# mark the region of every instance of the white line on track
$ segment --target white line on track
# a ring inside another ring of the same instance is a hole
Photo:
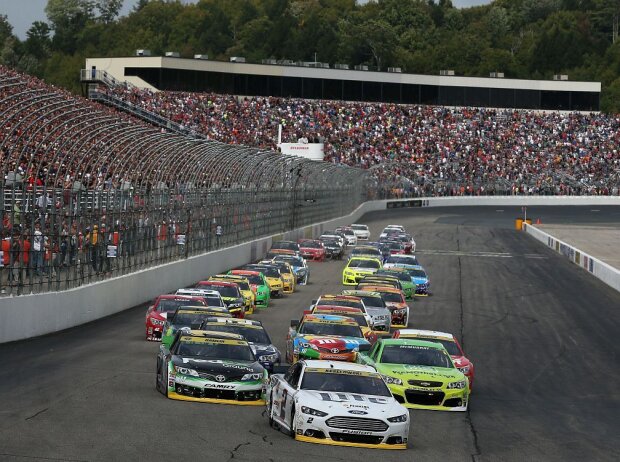
[[[440,250],[417,250],[415,254],[443,256],[454,256],[473,257],[496,258],[515,258],[545,259],[548,257],[536,254],[514,254],[498,252],[468,252],[462,251]]]

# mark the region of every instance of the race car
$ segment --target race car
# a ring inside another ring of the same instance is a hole
[[[415,296],[428,296],[430,292],[430,279],[427,274],[423,267],[419,265],[414,265],[416,266],[406,267],[413,281],[416,285]]]
[[[176,290],[176,295],[182,295],[202,297],[206,302],[207,306],[214,307],[227,307],[223,300],[219,292],[212,290],[201,288],[202,289],[190,288],[184,288]]]
[[[393,240],[383,241],[382,244],[383,244],[382,249],[386,249],[389,253],[389,255],[403,255],[407,253],[405,246],[403,243]]]
[[[281,277],[279,268],[272,264],[249,264],[242,267],[241,269],[261,272],[264,276],[269,286],[271,296],[274,298],[280,297],[284,291],[284,283]]]
[[[346,250],[347,244],[344,234],[334,231],[326,231],[321,234],[322,235],[318,238],[322,240],[325,239],[336,239],[340,245],[343,249],[344,250]]]
[[[366,245],[362,245],[364,246],[359,246],[355,248],[351,251],[350,258],[355,257],[359,257],[363,256],[368,257],[372,257],[381,260],[382,256],[381,251],[377,247]]]
[[[295,283],[299,285],[304,285],[308,284],[310,275],[310,269],[305,261],[306,260],[299,256],[283,255],[277,255],[272,259],[275,261],[282,261],[286,262],[290,264],[293,270],[296,279]]]
[[[356,236],[358,240],[369,240],[370,238],[370,232],[367,225],[359,224],[351,224],[351,228]]]
[[[326,237],[322,236],[318,239],[322,242],[325,249],[325,257],[329,259],[336,260],[340,260],[344,256],[345,250],[343,245],[334,237]]]
[[[239,275],[221,274],[209,277],[209,281],[215,281],[232,282],[237,284],[242,295],[244,299],[245,305],[245,314],[253,314],[256,303],[256,298],[254,293],[251,288],[249,281],[246,277]]]
[[[162,344],[170,347],[175,336],[178,331],[184,329],[198,329],[204,320],[211,316],[231,316],[226,307],[194,307],[190,306],[186,307],[182,306],[177,309],[174,313],[170,315],[165,324],[162,336]]]
[[[408,271],[405,268],[393,267],[392,268],[379,270],[372,276],[390,276],[398,279],[401,285],[403,291],[407,299],[412,299],[415,293],[416,284],[413,281]]]
[[[383,275],[377,275],[376,273],[368,276],[366,276],[359,281],[358,286],[367,285],[380,285],[395,288],[404,291],[403,287],[399,279],[393,276]]]
[[[360,327],[354,319],[342,316],[322,315],[304,315],[300,321],[292,319],[287,338],[286,356],[289,363],[293,363],[302,358],[354,361],[359,350],[367,351],[370,347],[370,343],[365,339]]]
[[[421,409],[458,411],[466,411],[469,399],[469,389],[467,377],[456,368],[450,356],[442,344],[419,340],[395,339],[380,339],[372,348],[368,354],[358,354],[358,362],[374,367],[384,378],[395,398],[406,407]]]
[[[265,259],[269,259],[270,260],[274,259],[275,257],[279,255],[300,256],[300,252],[292,251],[294,250],[280,249],[270,249],[267,253]]]
[[[283,282],[283,293],[290,294],[294,292],[296,284],[296,276],[292,268],[288,262],[274,259],[275,260],[268,260],[266,263],[277,266],[280,272],[280,275]]]
[[[396,401],[380,375],[370,367],[359,364],[331,361],[301,360],[289,368],[286,374],[272,374],[266,389],[266,399],[267,415],[271,426],[288,433],[299,441],[331,445],[386,449],[406,449],[409,431],[409,412]]]
[[[453,334],[428,330],[410,329],[401,329],[393,331],[393,338],[415,339],[431,341],[442,344],[451,356],[456,367],[468,378],[470,391],[472,390],[475,372],[474,365],[465,355],[461,346]]]
[[[153,304],[148,307],[145,320],[146,328],[146,341],[160,341],[164,330],[164,325],[169,314],[173,314],[179,306],[207,306],[207,301],[201,296],[192,295],[194,296],[164,294],[159,296],[154,300]]]
[[[306,239],[300,239],[299,243],[301,254],[301,256],[307,260],[317,261],[321,262],[325,260],[326,252],[323,244],[320,240]]]
[[[239,270],[232,270],[227,274],[244,277],[248,280],[251,289],[255,295],[255,302],[256,306],[264,307],[264,308],[268,307],[271,295],[269,286],[263,274],[259,271]]]
[[[250,405],[264,405],[264,395],[263,391],[268,379],[267,370],[257,361],[249,344],[242,336],[229,333],[191,330],[178,332],[170,348],[162,344],[157,357],[156,380],[156,389],[169,398],[186,401]]]
[[[372,321],[369,315],[365,313],[362,309],[350,307],[333,305],[317,305],[304,314],[344,316],[345,317],[352,318],[360,327],[364,337],[371,345],[375,343],[378,338],[372,327]]]
[[[295,252],[299,256],[301,251],[299,244],[293,241],[274,241],[272,243],[270,251],[277,250],[289,250]]]
[[[416,256],[412,255],[405,255],[399,254],[397,255],[389,255],[385,260],[383,264],[383,268],[388,269],[394,267],[402,267],[409,268],[413,266],[419,265],[419,263]]]
[[[376,331],[379,336],[389,336],[391,327],[391,313],[380,294],[376,292],[363,291],[359,290],[344,290],[342,293],[343,295],[359,297],[364,304],[366,311],[371,317],[373,325],[373,330]]]
[[[279,350],[274,346],[261,322],[253,320],[215,317],[210,317],[203,322],[200,328],[202,330],[222,332],[228,332],[240,335],[249,342],[259,363],[271,373],[275,365],[279,365],[281,361],[281,355]]]
[[[366,290],[378,293],[380,294],[391,314],[391,327],[407,327],[409,320],[409,307],[407,304],[402,290],[391,287],[376,285],[374,286],[370,285],[365,287],[361,290]]]
[[[388,225],[380,234],[380,239],[383,238],[387,237],[390,233],[406,233],[405,228],[401,225]]]
[[[341,227],[334,230],[338,233],[341,233],[343,236],[348,246],[353,246],[357,245],[358,240],[357,237],[352,229],[348,227]]]
[[[382,268],[381,260],[371,257],[352,257],[347,263],[342,274],[342,281],[343,285],[356,285],[363,277],[373,273]]]
[[[236,283],[219,281],[206,280],[208,281],[201,281],[196,284],[196,288],[212,290],[219,292],[227,308],[234,317],[240,318],[244,318],[246,302],[240,291],[239,287]]]

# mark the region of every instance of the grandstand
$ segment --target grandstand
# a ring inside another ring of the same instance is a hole
[[[140,88],[153,90],[205,92],[257,96],[412,104],[577,111],[599,111],[601,84],[597,82],[580,82],[564,80],[527,80],[504,78],[479,78],[448,75],[431,76],[396,72],[377,72],[344,68],[332,68],[324,63],[285,63],[267,60],[270,64],[253,64],[242,62],[221,62],[202,59],[185,59],[174,57],[137,56],[112,58],[90,58],[86,60],[86,71],[81,75],[84,83],[96,81],[97,71],[104,71],[117,80],[130,82]]]
[[[217,244],[226,245],[290,229],[348,213],[366,197],[362,187],[365,175],[357,169],[282,155],[274,151],[233,145],[172,132],[101,104],[77,97],[34,78],[0,66],[0,121],[4,130],[0,145],[3,186],[0,205],[2,238],[17,247],[7,255],[5,266],[11,270],[0,273],[0,289],[10,285],[12,293],[67,289],[99,278],[122,274],[147,266],[187,257],[213,249],[212,229],[216,223],[228,231]],[[40,249],[30,246],[42,241]]]

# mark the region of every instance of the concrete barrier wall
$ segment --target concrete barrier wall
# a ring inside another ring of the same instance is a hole
[[[511,205],[523,206],[536,205],[620,205],[620,197],[543,197],[492,196],[488,197],[459,197],[370,201],[361,205],[349,215],[312,225],[279,235],[270,236],[227,248],[95,283],[66,291],[0,298],[0,343],[14,341],[55,332],[99,319],[143,303],[161,294],[194,284],[198,280],[255,260],[265,255],[273,240],[318,236],[325,230],[358,221],[365,213],[382,210],[392,207],[492,206]]]
[[[568,258],[569,260],[587,271],[597,278],[618,291],[620,291],[620,270],[617,269],[599,259],[595,258],[576,248],[531,225],[524,224],[524,231],[556,252]]]

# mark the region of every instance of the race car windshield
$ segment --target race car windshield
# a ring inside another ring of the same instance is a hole
[[[330,310],[326,310],[322,313],[327,314],[334,314],[340,316],[345,316],[353,319],[357,322],[359,326],[364,327],[369,327],[367,323],[366,319],[363,314],[359,313],[348,313],[350,312],[342,313],[330,313]]]
[[[307,390],[331,392],[340,392],[390,397],[392,396],[385,382],[379,377],[372,375],[356,375],[332,373],[310,372],[305,372],[300,389]]]
[[[385,292],[381,294],[382,297],[385,302],[390,302],[403,303],[403,300],[401,294],[397,293],[392,293]]]
[[[329,323],[308,322],[304,322],[301,327],[299,332],[300,334],[319,335],[344,336],[345,337],[356,337],[361,338],[363,335],[359,326],[347,324]]]
[[[426,273],[422,270],[416,269],[413,269],[409,270],[409,275],[410,273],[411,277],[425,278],[427,277]]]
[[[348,267],[351,268],[364,268],[375,269],[380,268],[380,264],[378,261],[370,260],[354,260],[356,259],[349,261]]]
[[[312,241],[306,241],[302,243],[301,242],[300,246],[306,248],[313,248],[318,249],[322,247],[320,243]]]
[[[385,303],[381,297],[367,296],[361,296],[362,300],[367,307],[382,307],[382,308],[386,306]]]
[[[260,344],[272,344],[264,329],[260,328],[239,326],[240,325],[216,325],[209,323],[202,326],[204,330],[226,332],[242,335],[248,342]]]
[[[393,256],[389,256],[386,260],[386,263],[402,264],[411,265],[417,265],[418,263],[417,259],[415,256],[411,256],[391,255]]]
[[[178,307],[183,306],[204,306],[204,302],[197,300],[182,299],[184,300],[160,300],[157,307],[157,312],[164,312],[169,314],[175,312]]]
[[[205,297],[207,301],[207,306],[214,307],[221,307],[225,306],[222,301],[220,297],[206,296]]]
[[[207,286],[212,290],[216,290],[222,297],[239,298],[240,294],[238,288],[234,286],[226,286],[212,285]]]
[[[280,269],[280,273],[287,274],[291,274],[291,272],[288,266],[284,265],[278,265],[279,269]]]
[[[248,280],[250,284],[258,285],[262,285],[264,283],[263,282],[262,278],[258,275],[245,275],[244,277]]]
[[[218,344],[214,344],[198,342],[194,343],[188,342],[178,342],[175,354],[181,356],[189,356],[198,357],[206,359],[226,359],[246,361],[255,361],[252,352],[248,345]]]
[[[447,354],[440,349],[411,345],[385,345],[380,359],[380,363],[413,365],[448,368],[454,368],[452,362]]]
[[[337,299],[333,300],[327,299],[320,299],[317,305],[332,306],[340,306],[358,308],[363,309],[362,303],[357,301],[349,300],[343,300]]]
[[[296,267],[303,267],[303,263],[302,259],[298,257],[286,256],[278,256],[274,259],[277,261],[283,261],[289,263],[291,266]]]
[[[273,243],[271,248],[274,249],[288,250],[299,251],[299,245],[293,242],[286,242],[280,241],[282,242],[275,242]]]
[[[278,269],[273,267],[261,267],[260,270],[266,277],[276,278],[280,278],[280,273]]]
[[[207,314],[185,313],[177,313],[171,323],[176,327],[180,328],[183,327],[189,327],[193,325],[200,325],[204,319],[211,315]]]
[[[398,278],[401,281],[411,282],[411,277],[406,274],[408,273],[398,271],[398,272],[379,271],[375,274],[380,275],[385,275]]]
[[[354,230],[361,230],[365,231],[368,230],[367,226],[365,225],[351,225],[351,228]]]

